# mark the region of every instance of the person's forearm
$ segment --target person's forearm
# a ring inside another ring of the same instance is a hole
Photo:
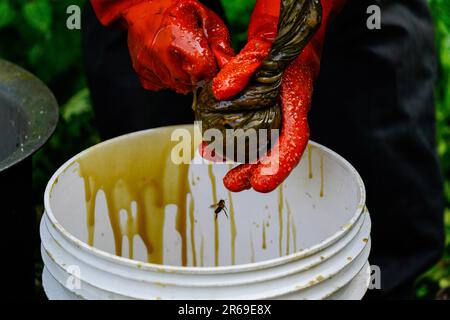
[[[93,8],[100,22],[104,25],[109,25],[118,20],[122,18],[123,13],[127,11],[130,8],[146,0],[90,0]]]
[[[231,44],[229,33],[223,21],[212,11],[196,0],[90,0],[101,24],[108,25],[115,23],[120,23],[128,29],[127,41],[133,66],[141,81],[143,88],[153,91],[165,89],[170,89],[183,94],[189,93],[201,83],[214,77],[218,68],[226,64],[234,55]]]

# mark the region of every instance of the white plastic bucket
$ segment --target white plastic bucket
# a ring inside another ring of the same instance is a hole
[[[76,156],[60,168],[50,180],[45,195],[45,213],[41,222],[42,255],[45,265],[42,282],[49,299],[351,299],[361,299],[366,292],[369,280],[370,217],[365,206],[365,192],[363,182],[354,168],[344,159],[329,149],[312,142],[299,165],[280,189],[268,194],[260,194],[253,191],[231,194],[223,187],[222,178],[229,168],[228,165],[193,164],[181,169],[167,158],[176,142],[170,142],[172,133],[177,129],[193,133],[193,126],[179,126],[155,129],[127,135],[102,143]],[[215,221],[214,204],[225,199],[229,219],[221,212]],[[122,256],[116,255],[119,241]],[[140,197],[146,198],[138,205],[135,200]]]

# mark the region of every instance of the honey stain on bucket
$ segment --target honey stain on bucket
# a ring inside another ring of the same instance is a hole
[[[90,176],[85,176],[87,177],[83,177],[85,189],[85,199],[87,210],[87,217],[88,239],[88,244],[92,246],[94,242],[95,224],[95,204],[97,193],[96,191],[93,195],[91,190],[91,186],[92,182]],[[117,247],[117,242],[116,244],[116,249]]]
[[[324,196],[324,158],[322,154],[320,156],[320,197],[323,198]],[[308,145],[308,175],[309,179],[313,179],[313,170],[312,153],[313,147],[310,145]]]
[[[130,259],[134,259],[134,246],[135,224],[135,219],[133,219],[132,215],[132,211],[131,207],[126,211],[127,217],[127,224],[126,233],[128,240],[129,238],[128,245],[128,250]]]
[[[320,157],[320,170],[321,178],[320,193],[320,197],[323,198],[324,196],[324,159],[322,154]]]
[[[262,249],[265,250],[267,249],[266,231],[266,223],[263,222],[262,240]]]
[[[192,262],[194,267],[198,266],[197,265],[196,245],[195,244],[195,216],[194,218],[195,204],[194,199],[191,194],[191,197],[189,209],[190,229],[191,250],[192,254]]]
[[[124,235],[128,237],[130,249],[132,248],[135,235],[139,236],[147,248],[147,260],[152,263],[163,264],[163,230],[165,219],[165,209],[167,205],[173,204],[177,206],[176,228],[181,238],[181,261],[182,266],[187,266],[186,207],[187,196],[190,192],[188,178],[189,164],[175,165],[171,160],[170,154],[175,144],[169,140],[171,129],[168,128],[157,133],[151,140],[144,136],[137,136],[120,145],[120,152],[115,143],[106,143],[101,146],[94,147],[80,157],[77,161],[80,167],[79,173],[84,181],[87,212],[88,244],[94,246],[95,218],[96,199],[100,190],[104,193],[115,244],[115,253],[119,256],[123,256],[122,243]],[[124,231],[120,223],[120,210],[126,211],[128,218],[127,226]],[[136,217],[131,217],[131,202],[136,202]],[[156,142],[169,141],[165,143],[154,143]],[[128,254],[134,254],[131,249]]]
[[[308,175],[309,179],[313,179],[313,173],[312,156],[312,147],[309,143],[308,145],[308,165],[309,173]]]
[[[218,219],[214,219],[214,264],[216,267],[219,266],[219,232]],[[212,164],[208,164],[208,174],[210,179],[212,192],[213,200],[214,204],[218,203],[217,194],[217,189],[215,176],[213,172],[213,168]]]
[[[114,239],[115,255],[123,256],[122,242],[125,235],[128,239],[128,246],[129,258],[133,258],[134,239],[137,234],[143,241],[147,250],[147,260],[152,263],[163,264],[163,233],[165,218],[165,209],[167,205],[173,204],[177,206],[176,229],[181,239],[181,264],[187,267],[187,217],[190,221],[190,243],[193,267],[198,265],[195,240],[195,200],[192,196],[189,184],[188,175],[190,166],[186,164],[175,165],[170,159],[170,153],[173,149],[173,143],[153,143],[154,139],[159,142],[167,140],[168,132],[162,132],[150,141],[144,136],[138,136],[124,144],[120,144],[120,153],[115,144],[108,143],[92,148],[76,161],[79,165],[78,173],[84,182],[87,216],[88,244],[94,247],[96,201],[100,191],[104,192],[110,224]],[[235,214],[230,191],[228,195],[230,203],[230,228],[231,236],[232,264],[235,264],[236,230]],[[214,221],[215,237],[215,255],[214,262],[217,267],[219,263],[219,234],[218,221]],[[208,169],[213,197],[213,202],[217,204],[217,190],[215,177],[210,163]],[[125,211],[127,219],[125,228],[121,226],[120,211]],[[204,266],[204,240],[203,237],[200,249],[201,266]],[[136,218],[132,214],[131,205],[134,201],[136,205]],[[192,184],[194,185],[201,179],[192,177]],[[189,194],[190,202],[187,216],[187,198]]]
[[[187,265],[187,242],[186,229],[187,215],[186,198],[188,194],[191,194],[188,177],[189,165],[180,165],[178,169],[179,169],[178,184],[179,191],[178,192],[178,198],[176,202],[177,206],[176,228],[178,232],[181,236],[182,243],[182,247],[181,251],[182,255],[182,265],[185,266]],[[161,227],[161,233],[163,228],[163,224]],[[192,207],[192,212],[194,209]]]
[[[53,193],[54,187],[57,185],[59,181],[59,177],[57,177],[53,183],[50,189],[50,199]]]
[[[231,264],[234,265],[236,264],[236,244],[237,230],[236,226],[235,213],[233,199],[232,195],[230,191],[228,191],[229,209],[230,232],[231,238],[231,260],[232,258]],[[231,170],[233,166],[229,164],[229,169]]]

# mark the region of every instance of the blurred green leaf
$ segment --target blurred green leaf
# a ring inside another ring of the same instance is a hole
[[[10,0],[0,0],[0,28],[7,26],[13,21],[16,15],[16,13],[10,2]]]
[[[79,92],[68,101],[62,110],[62,116],[67,122],[71,121],[74,117],[83,115],[84,114],[88,114],[91,112],[90,97],[89,90],[86,88]]]
[[[29,1],[24,4],[22,8],[24,17],[30,26],[36,29],[44,34],[48,34],[50,30],[52,23],[52,8],[51,4],[49,0],[32,0],[34,1]]]
[[[420,299],[422,299],[428,296],[429,295],[428,290],[429,289],[425,286],[421,286],[416,289],[416,296]]]
[[[250,18],[256,0],[221,0],[222,4],[225,10],[227,21],[229,22],[232,36],[233,44],[234,48],[238,51],[244,44],[247,39],[247,31]]]

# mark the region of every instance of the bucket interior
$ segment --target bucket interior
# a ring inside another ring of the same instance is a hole
[[[237,265],[266,261],[309,249],[328,239],[347,226],[360,208],[364,196],[359,178],[352,168],[338,156],[324,148],[312,143],[306,152],[300,164],[280,188],[269,194],[262,194],[252,191],[232,194],[223,187],[222,179],[232,165],[226,164],[210,164],[203,162],[197,152],[192,151],[191,164],[175,164],[172,160],[173,152],[179,153],[178,147],[181,140],[171,141],[174,131],[178,130],[177,138],[193,136],[194,129],[190,126],[162,128],[128,135],[103,143],[82,153],[60,169],[50,183],[46,196],[48,200],[47,213],[55,218],[63,228],[78,239],[106,252],[141,261],[174,266],[209,267]],[[220,200],[225,200],[228,218],[222,210],[215,218],[215,211]],[[199,143],[192,138],[189,143],[192,149]]]

